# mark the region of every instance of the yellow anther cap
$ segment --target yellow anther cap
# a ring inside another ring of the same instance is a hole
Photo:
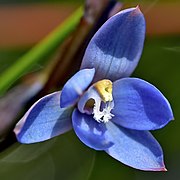
[[[102,79],[104,80],[101,80],[97,82],[93,85],[94,87],[97,91],[102,99],[102,101],[106,102],[111,101],[113,100],[112,93],[112,83],[111,81],[107,79]]]

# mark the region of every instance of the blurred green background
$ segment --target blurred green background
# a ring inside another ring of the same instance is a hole
[[[93,180],[101,179],[108,180],[127,179],[134,180],[149,180],[153,179],[158,180],[180,179],[180,139],[180,111],[180,40],[180,34],[176,33],[152,34],[147,35],[143,53],[139,65],[135,71],[133,76],[142,78],[150,82],[160,89],[168,99],[172,106],[175,118],[175,120],[168,124],[165,128],[153,132],[154,135],[160,143],[164,151],[165,163],[168,170],[167,172],[145,172],[133,169],[122,164],[113,159],[103,152],[96,152],[83,145],[78,139],[73,132],[70,132],[46,142],[32,145],[20,145],[19,143],[15,143],[4,151],[0,153],[0,179],[5,180],[33,180],[88,180],[86,179]],[[34,41],[29,43],[25,41],[19,43],[18,38],[12,42],[17,42],[17,46],[10,44],[4,44],[0,42],[0,71],[1,73],[26,52],[37,42]],[[57,3],[60,5],[64,2],[68,7],[76,6],[85,2],[82,0],[77,1],[69,0],[64,1],[60,0],[53,0],[49,1],[41,0],[36,1],[30,0],[23,1],[19,0],[14,1],[0,0],[1,5],[12,8],[12,4],[19,6],[25,3],[43,4],[44,3]],[[160,1],[149,1],[152,6],[150,8],[163,3],[169,2],[177,4],[178,0],[171,1],[165,0]],[[32,71],[36,71],[43,68],[44,64],[38,63],[33,67]],[[144,1],[137,1],[137,4],[141,5]],[[179,17],[180,20],[180,15],[176,15],[175,19]],[[126,2],[130,3],[133,1],[123,1]],[[37,40],[41,37],[38,35]],[[12,39],[8,40],[10,43]],[[1,35],[1,37],[6,35]]]

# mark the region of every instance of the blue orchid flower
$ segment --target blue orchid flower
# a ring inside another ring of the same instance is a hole
[[[173,119],[173,114],[169,102],[157,88],[142,79],[129,77],[136,67],[140,58],[143,48],[145,33],[145,19],[138,7],[124,10],[110,18],[98,31],[91,40],[86,50],[80,69],[72,78],[68,80],[61,91],[50,94],[42,98],[32,106],[16,126],[15,131],[18,141],[25,144],[39,142],[47,140],[73,129],[80,140],[87,146],[96,150],[102,150],[117,160],[127,165],[137,169],[153,171],[166,171],[163,159],[163,152],[159,144],[149,131],[164,127],[169,121]]]

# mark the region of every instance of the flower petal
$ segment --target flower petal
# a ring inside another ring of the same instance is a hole
[[[137,78],[125,78],[114,82],[113,87],[114,108],[111,112],[115,115],[112,120],[116,123],[124,127],[139,130],[152,130],[161,128],[166,125],[169,121],[173,119],[173,114],[169,103],[167,99],[163,95],[156,87],[145,81]]]
[[[56,92],[51,94],[50,94],[42,98],[38,101],[31,107],[20,121],[16,126],[14,131],[15,131],[17,138],[19,142],[27,144],[31,143],[40,142],[49,139],[53,137],[64,133],[68,131],[72,128],[71,119],[72,108],[60,108],[60,92]]]
[[[138,7],[136,8],[132,8],[121,11],[117,14],[110,18],[97,32],[91,40],[87,48],[81,65],[81,69],[88,68],[96,68],[96,73],[94,78],[94,82],[103,79],[109,79],[113,81],[123,77],[128,77],[134,70],[138,62],[142,52],[144,42],[145,32],[145,22],[144,17]]]
[[[78,99],[83,93],[90,84],[92,81],[95,73],[95,69],[94,68],[92,69],[84,69],[79,71],[72,77],[67,81],[62,90],[60,101],[60,104],[61,108],[62,108],[74,105],[77,101]]]
[[[142,131],[132,130],[121,127],[118,126],[111,122],[109,122],[105,124],[107,129],[106,134],[106,138],[114,143],[114,145],[107,149],[106,152],[111,156],[121,162],[127,165],[137,169],[153,171],[166,171],[163,160],[163,154],[162,150],[160,146],[156,140],[151,134],[150,132],[146,131]]]
[[[77,109],[75,109],[72,116],[72,122],[74,130],[76,134],[83,143],[91,148],[95,149],[96,150],[104,150],[112,146],[112,143],[106,140],[105,136],[106,128],[104,123],[99,123],[92,118],[92,116],[85,114],[80,113]]]

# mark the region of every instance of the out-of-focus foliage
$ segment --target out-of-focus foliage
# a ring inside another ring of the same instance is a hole
[[[0,94],[2,95],[9,87],[12,83],[31,67],[34,63],[35,62],[39,62],[50,56],[59,46],[65,39],[75,28],[79,21],[82,16],[83,12],[82,7],[80,7],[76,12],[65,21],[61,24],[53,31],[39,43],[36,45],[29,51],[23,56],[6,71],[2,74],[1,73],[0,79],[1,83],[0,84]]]
[[[17,50],[13,49],[3,50],[0,49],[0,65],[1,63],[0,69],[0,73],[4,71],[8,66],[9,68],[9,65],[13,63],[29,49],[28,47],[26,51],[26,49],[22,50],[24,49],[15,49]]]
[[[21,145],[17,143],[12,146],[4,152],[0,154],[0,164],[1,168],[0,171],[0,175],[1,179],[6,180],[12,180],[10,179],[19,180],[29,180],[33,179],[44,180],[58,179],[71,180],[86,180],[90,176],[93,166],[95,158],[95,152],[84,146],[78,140],[73,133],[69,133],[59,137],[46,142],[37,144],[29,145]]]

